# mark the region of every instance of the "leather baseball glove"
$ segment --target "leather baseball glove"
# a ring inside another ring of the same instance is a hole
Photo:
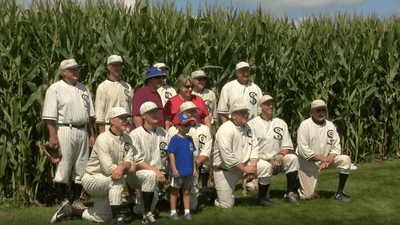
[[[57,164],[61,161],[62,157],[62,155],[61,151],[59,147],[56,149],[50,147],[48,143],[44,144],[42,142],[39,147],[44,153],[48,159],[52,164]]]

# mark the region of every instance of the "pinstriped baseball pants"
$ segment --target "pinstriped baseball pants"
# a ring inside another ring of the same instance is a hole
[[[113,205],[122,205],[122,196],[124,181],[124,176],[118,181],[113,181],[110,176],[104,176],[103,174],[99,174],[93,175],[85,174],[82,180],[82,184],[86,192],[94,196],[94,205],[93,209],[88,209],[83,212],[82,218],[86,220],[98,222],[104,222],[110,220],[112,216],[111,207]]]
[[[237,171],[225,171],[216,169],[214,172],[214,179],[218,197],[215,201],[215,206],[226,208],[232,208],[234,204],[235,199],[234,198],[234,193],[236,186],[237,181],[244,175],[242,172]],[[261,159],[257,163],[257,178],[259,179],[259,183],[265,186],[272,175],[272,168],[267,165],[270,164],[266,161]],[[244,164],[246,167],[249,163],[249,162]]]
[[[156,173],[152,170],[139,170],[133,174],[127,175],[126,181],[128,185],[132,188],[136,188],[141,190],[141,192],[154,192],[154,196],[152,201],[151,210],[154,211],[157,203],[159,199],[158,198],[159,189],[158,188],[158,178]],[[143,195],[141,195],[140,203],[139,204],[143,203]]]
[[[62,155],[62,159],[57,166],[55,177],[52,182],[58,183],[62,183],[69,184],[70,177],[75,183],[80,184],[82,178],[85,173],[86,167],[88,162],[89,154],[89,141],[88,132],[86,127],[79,129],[71,127],[65,126],[57,126],[57,134]]]
[[[311,160],[307,161],[300,157],[298,158],[299,162],[300,168],[298,172],[299,176],[300,186],[299,191],[300,199],[307,199],[311,197],[314,192],[316,192],[320,173],[319,163]],[[351,160],[349,156],[345,155],[336,156],[333,164],[328,168],[337,168],[341,171],[339,172],[345,174],[350,174]]]

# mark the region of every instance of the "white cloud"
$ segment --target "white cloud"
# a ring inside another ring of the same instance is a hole
[[[281,16],[286,13],[286,14],[290,14],[292,12],[297,9],[301,9],[309,11],[313,13],[325,12],[329,12],[331,14],[345,7],[349,7],[356,6],[360,5],[367,0],[232,0],[232,4],[242,4],[245,6],[249,4],[257,5],[261,5],[262,8],[268,12],[272,13],[277,16]]]

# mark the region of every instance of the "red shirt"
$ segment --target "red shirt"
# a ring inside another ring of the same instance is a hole
[[[151,87],[147,86],[138,89],[135,93],[133,97],[132,104],[132,117],[136,116],[140,116],[140,106],[145,102],[149,101],[154,102],[157,106],[162,108],[163,107],[161,99],[161,98],[156,90],[155,92]],[[158,113],[158,121],[157,126],[159,126],[165,128],[165,120],[163,114],[163,110],[159,110]],[[133,130],[136,128],[133,119],[131,124],[130,129]]]
[[[177,93],[177,95],[169,99],[166,104],[163,110],[164,117],[168,117],[174,126],[177,124],[177,116],[179,113],[181,104],[185,102]],[[197,121],[199,123],[204,124],[204,120],[208,115],[209,117],[209,112],[207,106],[203,100],[198,96],[194,95],[193,94],[189,101],[192,101],[197,107],[198,118]]]

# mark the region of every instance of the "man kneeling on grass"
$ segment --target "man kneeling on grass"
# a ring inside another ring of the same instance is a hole
[[[129,125],[127,119],[129,115],[123,107],[115,107],[110,110],[108,115],[111,128],[99,135],[96,141],[87,166],[85,174],[82,179],[82,184],[86,192],[94,197],[94,208],[82,210],[77,208],[65,207],[59,211],[63,216],[62,218],[72,216],[76,216],[86,220],[97,222],[106,222],[110,220],[112,224],[125,224],[123,220],[125,215],[121,214],[122,198],[122,194],[124,182],[124,174],[129,174],[134,173],[136,169],[136,165],[133,160],[132,142],[130,137],[124,132]]]
[[[325,119],[325,115],[327,108],[325,101],[318,99],[311,103],[311,111],[312,117],[303,121],[300,125],[297,134],[297,140],[298,144],[297,151],[300,166],[299,173],[299,179],[301,186],[299,190],[300,200],[310,200],[318,198],[318,195],[316,191],[320,172],[323,169],[330,167],[334,167],[340,169],[339,178],[339,183],[335,198],[343,202],[350,202],[350,199],[343,191],[346,181],[350,173],[351,165],[351,160],[349,156],[341,154],[340,138],[336,129],[333,123]]]

